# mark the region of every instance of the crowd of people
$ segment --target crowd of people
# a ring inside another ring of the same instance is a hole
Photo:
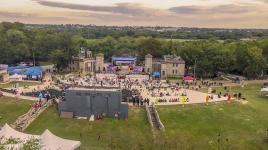
[[[149,101],[148,103],[152,102],[161,103],[175,103],[173,102],[181,103],[180,96],[185,96],[185,102],[189,102],[191,101],[188,96],[185,89],[198,91],[201,88],[207,88],[213,86],[221,86],[224,84],[220,82],[210,81],[200,81],[202,82],[192,81],[193,82],[182,81],[174,83],[158,80],[154,80],[147,78],[149,77],[144,76],[144,78],[139,78],[131,77],[121,78],[114,74],[108,74],[106,75],[104,74],[100,76],[73,77],[71,77],[62,83],[72,86],[95,87],[110,87],[133,90],[139,91],[138,98],[132,98],[133,105],[142,105],[145,103],[145,99]],[[221,98],[221,95],[218,95],[218,98]],[[213,100],[213,96],[211,96]]]

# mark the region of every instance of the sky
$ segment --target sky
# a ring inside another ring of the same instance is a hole
[[[159,26],[192,27],[223,28],[268,28],[268,0],[0,0],[0,21],[9,21],[13,22],[17,21],[25,23],[44,24],[83,24],[108,25],[131,26]]]

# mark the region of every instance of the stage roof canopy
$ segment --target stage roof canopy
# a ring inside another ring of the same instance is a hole
[[[112,61],[136,61],[136,57],[112,57]]]

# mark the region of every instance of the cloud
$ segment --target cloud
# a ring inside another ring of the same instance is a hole
[[[26,23],[45,23],[49,22],[53,20],[55,24],[56,23],[68,23],[69,20],[70,22],[70,19],[65,17],[59,16],[43,16],[35,13],[35,14],[26,13],[12,12],[8,12],[0,11],[0,21],[9,21],[13,22],[18,21]]]
[[[44,0],[32,0],[34,1],[41,5],[50,7],[63,8],[75,10],[90,11],[96,12],[113,13],[129,15],[134,16],[157,16],[161,15],[161,11],[160,11],[156,9],[148,8],[144,7],[140,4],[134,3],[118,3],[114,5],[116,6],[97,6],[89,5],[75,4],[60,2],[55,2]]]
[[[237,14],[248,13],[253,11],[256,9],[252,6],[246,5],[241,5],[229,4],[227,5],[221,5],[212,7],[196,6],[183,6],[173,7],[169,9],[171,11],[178,14],[213,14],[217,13],[224,14]]]
[[[6,12],[0,11],[0,17],[3,18],[1,17],[14,18],[22,18],[33,17],[33,15],[31,14],[22,13],[12,12]]]
[[[167,26],[210,27],[226,27],[230,28],[237,27],[235,28],[254,27],[268,27],[268,5],[261,3],[236,3],[225,5],[208,6],[204,5],[198,5],[180,6],[163,9],[150,8],[137,3],[119,3],[109,6],[100,6],[65,3],[54,0],[31,0],[34,2],[33,6],[43,9],[43,12],[36,8],[22,11],[20,10],[6,11],[0,10],[0,20],[5,21],[21,21],[25,23],[40,23],[63,24],[67,23],[78,24],[114,25],[142,25],[146,26],[153,25]]]

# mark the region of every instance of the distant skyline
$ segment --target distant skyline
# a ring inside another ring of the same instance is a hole
[[[84,24],[107,25],[132,26],[173,26],[177,27],[181,26],[186,27],[228,28],[268,28],[268,0],[0,0],[0,21],[6,21],[39,24]]]

